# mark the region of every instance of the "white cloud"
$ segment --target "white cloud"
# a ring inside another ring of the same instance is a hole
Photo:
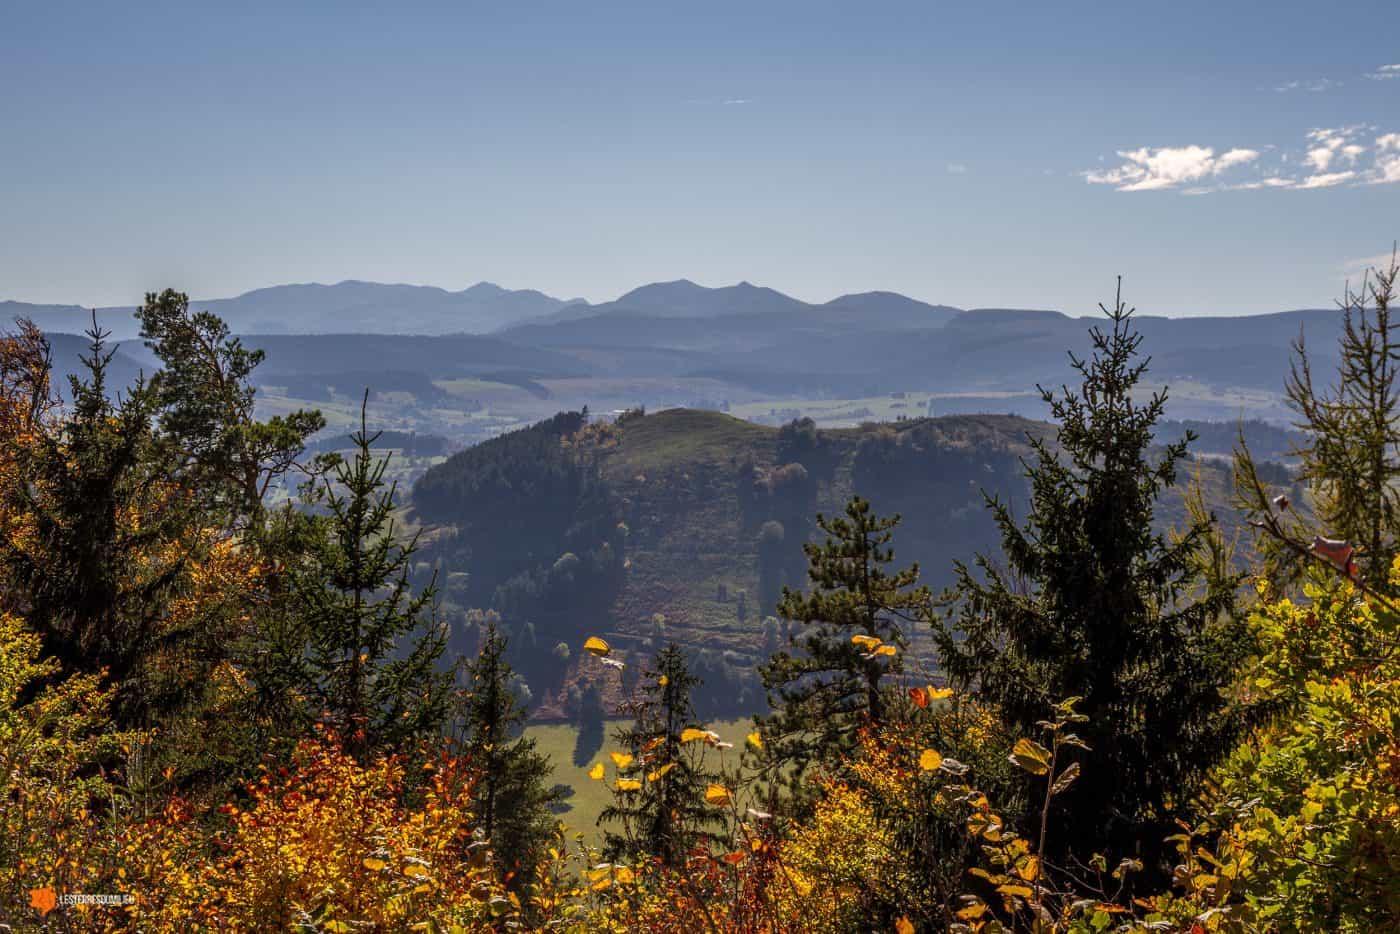
[[[727,99],[723,101],[723,104],[728,105],[745,105],[750,103],[751,99],[739,98],[735,98],[733,99]]]
[[[1254,181],[1227,186],[1227,190],[1255,190],[1267,188],[1290,188],[1296,186],[1296,182],[1291,179],[1274,176]]]
[[[1342,83],[1328,78],[1320,78],[1311,80],[1301,81],[1297,80],[1287,82],[1274,88],[1275,92],[1284,93],[1299,90],[1316,93],[1323,92],[1342,85]]]
[[[1377,138],[1376,143],[1375,176],[1370,180],[1374,183],[1400,183],[1400,133],[1389,133]]]
[[[1400,63],[1381,66],[1374,72],[1367,76],[1374,80],[1384,80],[1400,78]]]
[[[1182,147],[1140,148],[1136,150],[1118,152],[1119,157],[1127,161],[1114,169],[1084,173],[1089,183],[1114,185],[1119,191],[1142,191],[1172,188],[1209,178],[1229,169],[1256,160],[1259,154],[1256,150],[1235,148],[1216,156],[1214,148],[1194,145]]]
[[[965,174],[968,172],[968,168],[965,164],[957,163],[948,163],[945,170],[950,174],[959,175]]]
[[[1348,279],[1359,279],[1375,270],[1388,270],[1392,262],[1400,259],[1400,253],[1387,252],[1366,257],[1362,257],[1345,261],[1339,268],[1345,273]]]
[[[1351,142],[1359,133],[1369,128],[1362,124],[1342,127],[1315,129],[1306,134],[1309,141],[1315,144],[1306,154],[1305,159],[1317,173],[1327,173],[1335,157],[1339,155],[1350,164],[1354,164],[1359,156],[1364,153],[1364,148]]]
[[[1293,187],[1300,189],[1311,189],[1333,187],[1355,179],[1358,175],[1353,171],[1342,171],[1344,172],[1323,173],[1310,176],[1297,182]]]
[[[1146,147],[1118,152],[1121,164],[1080,173],[1089,183],[1111,185],[1121,192],[1172,190],[1189,195],[1201,195],[1219,191],[1275,189],[1312,190],[1352,184],[1379,184],[1400,183],[1400,132],[1377,135],[1375,126],[1359,124],[1349,126],[1317,128],[1306,132],[1304,146],[1291,152],[1270,145],[1256,148],[1232,148],[1220,153],[1210,146]]]

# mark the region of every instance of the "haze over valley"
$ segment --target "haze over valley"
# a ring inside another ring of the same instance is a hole
[[[354,421],[363,391],[370,389],[370,414],[380,427],[439,436],[453,449],[584,405],[598,415],[633,408],[688,407],[717,410],[769,426],[807,417],[825,428],[941,414],[990,413],[1040,418],[1046,414],[1035,385],[1056,386],[1071,376],[1069,352],[1083,355],[1096,310],[962,309],[881,291],[847,295],[814,305],[750,283],[712,289],[683,280],[641,286],[609,302],[593,304],[482,283],[462,291],[350,281],[332,285],[278,286],[192,305],[223,316],[248,345],[268,354],[257,374],[260,409],[273,414],[311,403],[324,409],[335,430]],[[1152,352],[1152,379],[1172,386],[1170,417],[1211,421],[1260,419],[1283,425],[1290,416],[1280,400],[1291,344],[1303,332],[1326,361],[1332,350],[1340,316],[1329,308],[1244,316],[1158,317],[1145,310],[1136,319]],[[41,306],[0,301],[4,317],[26,316],[54,335],[57,369],[65,374],[76,368],[92,312],[77,306]],[[96,319],[121,344],[112,366],[126,377],[151,367],[154,360],[141,344],[132,307],[97,308]]]

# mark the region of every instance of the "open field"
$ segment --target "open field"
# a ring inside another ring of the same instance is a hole
[[[533,724],[527,726],[526,735],[535,740],[539,751],[548,757],[554,769],[553,781],[571,787],[575,793],[567,801],[571,808],[560,817],[570,832],[581,832],[589,845],[601,845],[602,833],[597,825],[598,816],[612,800],[610,785],[615,771],[607,754],[617,748],[612,741],[613,730],[627,721],[611,720],[606,723],[605,743],[592,758],[581,767],[574,765],[573,757],[578,731],[576,725],[565,723]],[[736,764],[742,752],[745,736],[752,728],[750,719],[716,721],[709,725],[723,740],[734,743],[735,748],[726,753],[727,764]],[[586,773],[598,762],[604,762],[608,771],[604,781],[592,781]]]

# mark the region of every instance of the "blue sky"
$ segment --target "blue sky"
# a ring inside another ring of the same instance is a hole
[[[723,3],[189,3],[0,2],[0,298],[93,304],[130,303],[166,284],[209,298],[276,283],[358,278],[463,287],[481,279],[603,301],[646,281],[687,277],[710,286],[750,280],[814,301],[876,287],[961,306],[1051,307],[1087,314],[1124,274],[1126,296],[1146,314],[1228,314],[1327,305],[1363,261],[1388,252],[1400,229],[1400,17],[1392,0],[1370,3]]]

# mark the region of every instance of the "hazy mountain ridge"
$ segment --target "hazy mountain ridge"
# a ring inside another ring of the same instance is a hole
[[[863,398],[902,390],[968,397],[943,411],[995,411],[1042,415],[1032,393],[1036,385],[1057,385],[1074,377],[1069,354],[1087,355],[1095,316],[1071,317],[1059,311],[998,308],[963,310],[881,291],[845,295],[817,305],[747,282],[715,289],[679,280],[644,285],[608,303],[566,302],[532,290],[509,290],[484,282],[458,292],[430,287],[349,281],[330,286],[307,284],[258,289],[235,298],[193,303],[222,315],[247,343],[269,351],[258,381],[275,386],[284,374],[337,374],[337,381],[373,386],[389,379],[379,374],[414,370],[430,380],[448,380],[508,369],[531,379],[595,379],[630,382],[635,391],[612,392],[613,404],[657,406],[690,400],[815,399]],[[1174,392],[1173,415],[1186,418],[1235,418],[1246,401],[1255,416],[1286,418],[1277,400],[1288,372],[1292,342],[1304,331],[1319,367],[1333,366],[1340,315],[1334,310],[1308,309],[1253,316],[1172,318],[1142,314],[1135,318],[1155,383],[1195,387],[1196,401]],[[49,332],[77,333],[89,325],[91,313],[77,306],[2,303],[0,310],[7,318],[28,315]],[[134,360],[147,361],[130,308],[99,309],[98,319]],[[571,387],[577,404],[597,401],[586,386]],[[666,396],[644,382],[659,379],[672,381]],[[62,370],[71,371],[76,361],[65,350]],[[1023,397],[1013,404],[995,398],[1007,392]]]
[[[485,281],[456,292],[436,287],[349,280],[334,284],[309,283],[281,285],[253,290],[231,298],[192,300],[192,307],[221,315],[234,332],[272,334],[385,333],[437,335],[460,333],[483,333],[548,314],[571,303],[534,290],[509,290]],[[74,305],[38,305],[3,301],[0,311],[6,321],[19,316],[28,317],[46,331],[78,333],[90,324],[92,310]],[[134,317],[135,305],[96,308],[99,323],[118,339],[135,338],[139,329]]]

